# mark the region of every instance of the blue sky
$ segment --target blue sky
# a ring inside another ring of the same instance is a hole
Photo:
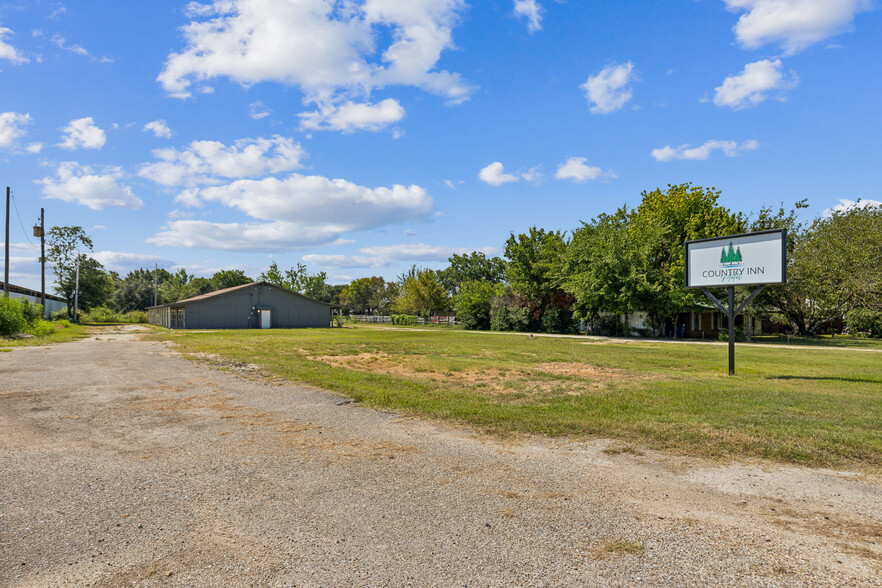
[[[452,253],[479,250],[498,255],[508,235],[532,226],[570,231],[601,212],[639,203],[641,191],[683,182],[720,188],[724,205],[746,212],[808,198],[807,220],[854,200],[882,201],[882,81],[880,77],[882,14],[871,0],[657,0],[642,2],[535,0],[253,0],[120,2],[105,0],[0,2],[0,184],[12,186],[24,230],[12,211],[12,283],[39,285],[37,253],[25,235],[44,206],[48,225],[82,225],[94,239],[96,259],[120,273],[142,266],[182,267],[201,275],[236,267],[255,277],[274,260],[285,268],[302,261],[337,284],[370,274],[393,278],[412,264],[440,269]]]

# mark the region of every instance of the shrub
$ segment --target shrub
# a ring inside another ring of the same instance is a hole
[[[21,299],[23,316],[29,325],[32,325],[38,321],[42,320],[42,306],[36,303],[32,303],[26,299]]]
[[[51,322],[43,320],[37,320],[26,329],[28,333],[37,337],[41,337],[50,335],[57,331],[56,326]]]
[[[463,281],[452,301],[458,317],[462,322],[464,328],[470,330],[486,330],[491,328],[491,305],[493,298],[501,295],[503,291],[502,285],[476,281]]]
[[[21,300],[14,298],[0,297],[0,336],[4,336],[8,337],[26,331],[28,324],[27,318],[25,318],[23,306]]]
[[[54,321],[64,320],[68,320],[71,318],[68,314],[67,308],[63,308],[63,309],[50,313],[50,319]]]
[[[492,330],[501,331],[508,331],[527,332],[537,330],[531,326],[531,314],[528,308],[510,304],[504,297],[496,297],[491,303],[491,312],[490,321]]]
[[[877,312],[867,309],[855,309],[848,313],[846,320],[849,332],[852,335],[882,338],[882,312]]]
[[[547,333],[570,334],[574,334],[578,333],[578,322],[574,320],[572,311],[559,307],[549,307],[543,315],[541,321],[541,331]]]
[[[68,328],[72,325],[71,324],[68,320],[64,319],[61,319],[55,322],[58,328]]]
[[[90,323],[148,323],[146,311],[133,311],[126,313],[118,313],[106,307],[95,307],[88,312],[81,313],[80,318],[81,322]]]
[[[744,328],[740,326],[735,326],[735,342],[746,342],[747,340]],[[721,328],[718,337],[719,341],[728,341],[728,328]]]
[[[392,324],[397,325],[413,326],[417,324],[417,316],[413,315],[399,314],[391,315]]]

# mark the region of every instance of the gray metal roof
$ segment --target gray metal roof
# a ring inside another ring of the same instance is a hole
[[[213,298],[237,291],[257,286],[269,286],[283,291],[310,302],[323,305],[334,308],[340,308],[340,305],[318,301],[298,293],[280,286],[264,281],[260,281],[218,290],[168,304],[153,306],[147,308],[158,308],[181,305]]]

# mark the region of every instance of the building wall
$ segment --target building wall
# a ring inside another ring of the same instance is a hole
[[[46,319],[52,313],[66,308],[66,302],[54,300],[46,298],[45,315]],[[40,304],[40,297],[23,294],[11,291],[9,293],[10,298],[15,298],[26,299],[30,302],[37,304]],[[2,295],[2,291],[0,291],[0,295]]]
[[[191,302],[181,303],[185,308],[185,329],[243,329],[260,327],[257,309],[271,310],[271,328],[330,328],[331,316],[331,307],[271,286],[259,285]],[[148,320],[153,324],[170,327],[168,319],[168,307],[161,307],[148,311]]]

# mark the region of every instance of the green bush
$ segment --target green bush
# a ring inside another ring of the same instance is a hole
[[[56,326],[51,322],[43,320],[38,320],[28,326],[27,331],[28,333],[37,337],[42,337],[50,335],[56,332],[57,330]]]
[[[463,327],[468,330],[486,330],[491,328],[491,303],[494,297],[501,296],[503,289],[502,285],[476,281],[464,281],[460,286],[459,290],[452,300],[458,318],[462,323]]]
[[[81,322],[90,323],[144,323],[148,322],[146,311],[133,311],[126,313],[118,313],[106,307],[95,307],[88,312],[80,313],[80,318]]]
[[[397,325],[412,326],[417,324],[417,316],[411,315],[398,314],[394,315],[391,315],[392,324]]]
[[[26,331],[28,322],[25,316],[22,301],[15,298],[0,297],[0,336],[4,336],[8,337]]]
[[[735,326],[735,342],[746,342],[747,339],[744,328],[740,326]],[[719,332],[718,339],[720,341],[728,341],[728,328],[721,328]]]
[[[21,299],[23,316],[29,325],[31,325],[42,319],[42,306],[36,303],[32,303],[26,299]]]
[[[67,308],[63,308],[63,309],[50,313],[50,319],[54,321],[67,320],[71,318],[68,314]]]
[[[56,324],[58,328],[68,328],[72,325],[71,324],[68,320],[64,319],[56,320]]]
[[[852,335],[882,338],[882,312],[878,312],[866,309],[856,309],[848,313],[846,320],[849,332]]]
[[[510,304],[504,297],[496,297],[491,303],[491,314],[490,319],[491,325],[491,329],[497,331],[505,331],[528,332],[536,330],[532,324],[530,311],[527,308]]]
[[[578,322],[574,319],[572,311],[564,308],[556,307],[549,307],[543,315],[541,321],[541,331],[546,333],[569,334],[578,334]]]

